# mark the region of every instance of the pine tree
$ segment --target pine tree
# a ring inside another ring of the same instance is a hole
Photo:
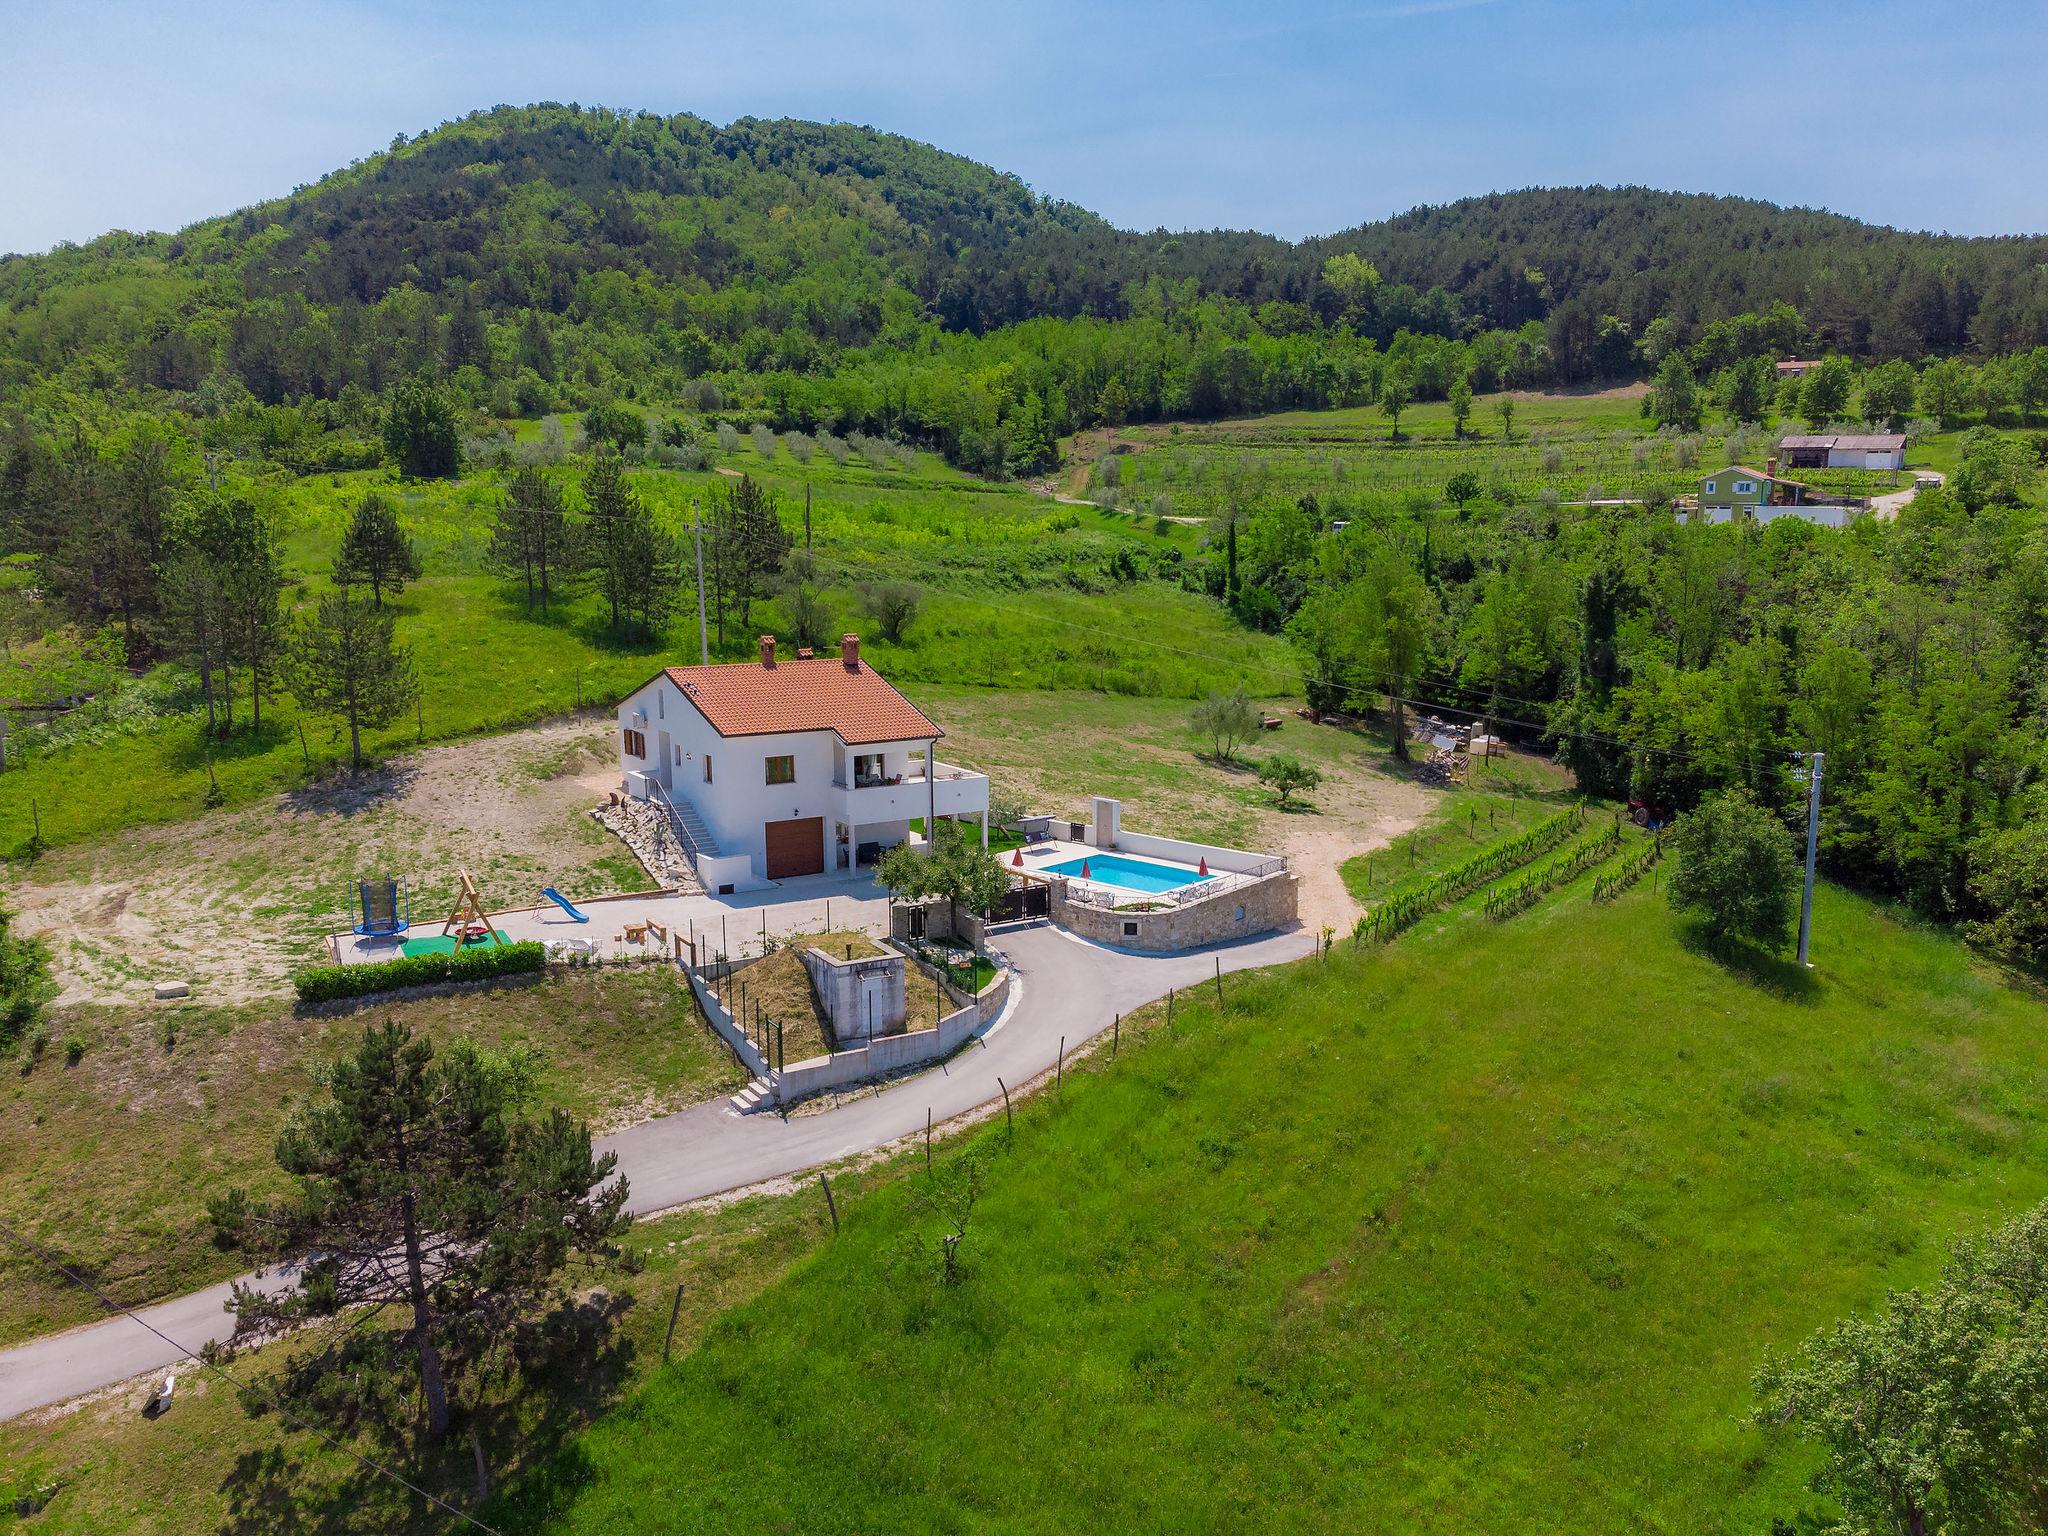
[[[594,461],[582,480],[588,515],[578,546],[585,567],[597,582],[607,602],[614,631],[630,620],[649,632],[658,629],[673,606],[681,570],[674,542],[657,527],[651,514],[627,478],[621,459],[605,452]]]
[[[209,1204],[217,1237],[276,1256],[313,1255],[284,1290],[263,1293],[238,1283],[228,1306],[235,1318],[233,1346],[273,1338],[350,1309],[394,1310],[411,1326],[352,1328],[292,1361],[281,1380],[287,1394],[350,1408],[402,1412],[419,1393],[427,1438],[440,1441],[449,1429],[451,1391],[484,1367],[516,1332],[536,1346],[544,1336],[528,1326],[565,1298],[563,1275],[571,1262],[618,1262],[627,1188],[613,1155],[595,1156],[587,1126],[559,1109],[542,1118],[522,1114],[533,1088],[531,1069],[489,1058],[464,1041],[437,1059],[431,1042],[390,1021],[366,1028],[358,1048],[324,1073],[322,1096],[290,1120],[276,1143],[276,1161],[293,1182],[292,1194],[265,1208],[237,1189]]]
[[[712,561],[711,565],[721,644],[725,637],[725,618],[729,611],[737,617],[742,633],[750,626],[752,601],[762,595],[789,555],[794,542],[781,521],[778,498],[749,475],[734,479],[727,477],[713,490],[711,504]]]
[[[342,585],[367,584],[372,590],[374,606],[381,608],[384,592],[400,593],[408,581],[417,579],[422,572],[412,544],[398,523],[394,504],[374,491],[364,494],[344,535],[336,563],[335,579]]]
[[[419,694],[409,652],[394,641],[394,614],[362,604],[353,589],[345,587],[322,598],[314,612],[302,620],[292,639],[292,692],[307,713],[335,720],[337,731],[345,725],[350,737],[351,766],[359,769],[363,763],[361,732],[396,720]]]
[[[523,580],[529,611],[538,603],[542,613],[548,612],[557,583],[573,567],[572,526],[567,520],[560,486],[542,469],[531,466],[519,469],[498,509],[492,531],[489,556],[494,568]]]

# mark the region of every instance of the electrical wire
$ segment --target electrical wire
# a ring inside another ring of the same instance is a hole
[[[191,1350],[140,1316],[134,1309],[118,1302],[31,1239],[0,1220],[0,1232],[71,1283],[95,1297],[106,1309],[123,1315],[172,1348],[241,1391],[260,1398],[292,1426],[315,1435],[333,1449],[490,1536],[503,1536],[493,1527],[346,1444],[316,1424],[304,1419],[273,1393],[244,1381],[221,1365],[205,1359],[198,1351]]]

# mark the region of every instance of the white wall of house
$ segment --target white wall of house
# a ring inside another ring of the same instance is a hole
[[[635,774],[655,777],[673,800],[693,805],[719,848],[721,882],[731,877],[730,856],[747,855],[755,878],[766,877],[766,823],[819,816],[822,867],[828,872],[851,866],[861,844],[892,846],[909,836],[909,820],[926,818],[934,797],[940,816],[986,814],[987,779],[979,774],[950,779],[943,764],[935,797],[923,778],[928,744],[921,739],[850,747],[831,729],[723,737],[665,673],[624,699],[617,712],[621,773],[629,792],[635,792]],[[794,778],[788,783],[768,783],[768,761],[782,756],[793,760]],[[644,755],[628,748],[644,743]]]

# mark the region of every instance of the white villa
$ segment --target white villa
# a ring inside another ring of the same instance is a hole
[[[847,634],[837,655],[777,659],[774,636],[761,636],[759,662],[666,668],[625,698],[618,707],[621,770],[626,793],[667,807],[707,892],[733,891],[788,878],[852,869],[911,837],[913,819],[930,828],[938,818],[977,818],[986,844],[989,791],[987,776],[937,761],[941,729],[860,659],[858,636]]]

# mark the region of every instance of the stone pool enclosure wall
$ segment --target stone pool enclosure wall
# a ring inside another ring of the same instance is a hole
[[[1106,945],[1149,952],[1172,952],[1259,935],[1295,922],[1298,914],[1298,880],[1283,865],[1269,873],[1227,879],[1216,893],[1171,904],[1135,898],[1122,906],[1107,906],[1071,899],[1065,880],[1054,884],[1051,920],[1079,936]]]

